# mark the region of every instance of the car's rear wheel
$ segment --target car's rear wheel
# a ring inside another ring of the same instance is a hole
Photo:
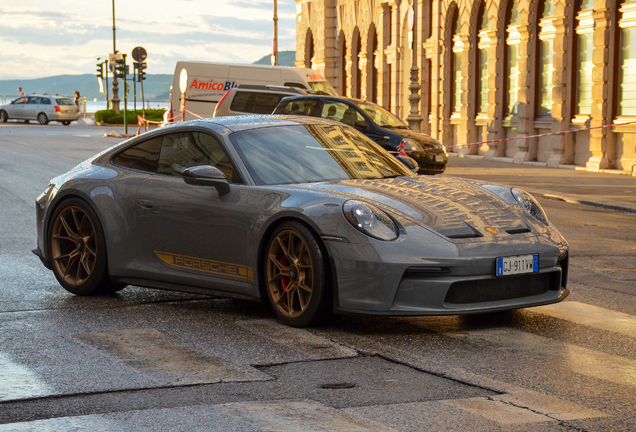
[[[46,114],[44,113],[39,113],[37,117],[38,122],[42,125],[47,125],[49,122],[49,120]]]
[[[0,122],[5,123],[7,122],[8,118],[9,118],[7,112],[3,110],[0,110]]]
[[[59,283],[68,291],[77,295],[92,295],[102,293],[111,293],[123,289],[125,285],[111,283],[107,269],[107,262],[106,245],[101,224],[96,214],[90,206],[82,200],[77,198],[71,198],[61,203],[52,216],[49,232],[49,241],[50,255],[53,265],[53,271]]]
[[[61,121],[62,125],[66,126],[70,125],[71,121],[65,120],[66,121]]]
[[[268,297],[275,312],[281,321],[289,326],[302,327],[314,324],[327,318],[331,312],[331,306],[329,302],[328,270],[325,257],[316,238],[302,223],[291,221],[282,224],[273,232],[268,243],[264,258],[265,280]]]

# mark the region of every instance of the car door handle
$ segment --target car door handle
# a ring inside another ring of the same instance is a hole
[[[147,200],[139,200],[139,205],[144,209],[149,210],[157,206],[157,203],[153,201]]]

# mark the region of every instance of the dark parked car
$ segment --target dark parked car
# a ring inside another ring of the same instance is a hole
[[[376,104],[358,99],[328,96],[293,96],[282,99],[274,111],[274,114],[281,114],[302,115],[326,118],[344,123],[355,128],[390,152],[397,152],[401,144],[407,154],[419,164],[418,174],[439,174],[444,172],[448,159],[448,155],[443,145],[436,139],[428,135],[414,131],[400,119],[384,108]]]
[[[37,254],[67,291],[80,295],[114,292],[130,285],[267,301],[285,324],[303,327],[334,312],[381,315],[456,315],[514,309],[560,302],[567,296],[568,245],[531,195],[519,189],[450,177],[417,176],[367,137],[337,122],[303,116],[228,116],[180,123],[137,136],[99,154],[54,179],[36,201]]]

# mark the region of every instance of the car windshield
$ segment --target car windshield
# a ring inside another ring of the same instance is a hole
[[[313,81],[315,82],[310,82],[309,84],[314,92],[323,92],[331,96],[338,96],[338,95],[334,88],[326,81]]]
[[[373,179],[415,175],[396,159],[369,139],[351,128],[335,125],[300,125],[263,128],[243,131],[232,134],[230,138],[256,184],[261,185],[288,184],[356,179]]]
[[[356,105],[364,111],[378,126],[383,127],[401,128],[405,129],[409,127],[399,118],[384,108],[372,103],[364,102],[357,102]]]

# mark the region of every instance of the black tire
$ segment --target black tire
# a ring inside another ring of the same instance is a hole
[[[125,285],[111,283],[108,273],[106,245],[102,226],[94,210],[84,201],[78,198],[71,198],[62,202],[55,210],[51,218],[47,234],[48,238],[49,256],[53,265],[53,271],[56,278],[63,288],[74,294],[83,296],[99,294],[110,294],[123,289]]]
[[[60,122],[63,124],[61,125],[67,126],[71,124],[71,121],[65,120]]]
[[[49,120],[46,114],[44,113],[39,113],[37,117],[38,122],[42,125],[47,125],[49,122]]]
[[[294,221],[284,223],[277,227],[269,238],[263,259],[263,273],[265,288],[269,301],[277,316],[284,324],[294,327],[305,327],[326,321],[332,313],[330,280],[326,257],[315,236],[301,223]]]
[[[3,110],[0,110],[0,122],[5,123],[6,123],[9,118],[7,112]]]

